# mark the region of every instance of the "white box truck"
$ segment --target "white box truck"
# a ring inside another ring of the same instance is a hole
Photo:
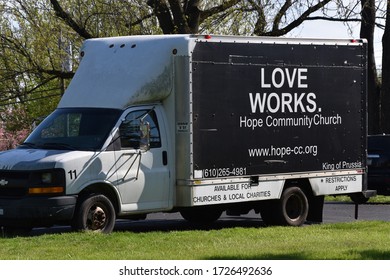
[[[85,42],[80,53],[81,60],[78,70],[54,112],[45,119],[18,148],[0,153],[0,227],[10,230],[67,223],[77,230],[90,230],[108,233],[113,230],[116,219],[140,219],[153,212],[178,212],[190,222],[207,223],[217,220],[223,211],[230,215],[240,215],[254,209],[267,224],[299,226],[306,222],[321,222],[325,195],[363,195],[366,191],[366,90],[367,46],[364,40],[334,40],[220,36],[206,35],[159,35],[92,39]]]

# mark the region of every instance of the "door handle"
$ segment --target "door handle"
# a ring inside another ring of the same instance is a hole
[[[168,160],[167,151],[163,151],[162,154],[162,162],[165,167],[168,163]]]

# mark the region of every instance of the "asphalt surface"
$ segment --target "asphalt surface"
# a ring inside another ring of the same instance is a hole
[[[144,232],[153,231],[167,231],[178,230],[201,229],[215,229],[233,227],[260,227],[265,226],[261,219],[260,215],[253,212],[240,216],[228,216],[223,214],[219,220],[211,225],[197,228],[183,219],[179,213],[161,213],[149,214],[146,220],[139,221],[119,220],[117,222],[114,231]],[[331,202],[326,202],[324,208],[323,223],[351,222],[361,220],[371,220],[390,221],[390,204],[365,204],[359,205],[356,213],[355,204],[351,203]],[[31,234],[36,235],[67,232],[71,231],[70,227],[64,226],[58,226],[50,228],[34,228]]]
[[[390,221],[390,204],[362,204],[358,206],[357,219],[355,219],[355,204],[351,203],[331,202],[327,202],[324,206],[324,223],[328,223],[347,222],[359,220],[371,220]]]

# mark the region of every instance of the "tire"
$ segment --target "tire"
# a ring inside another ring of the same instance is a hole
[[[298,187],[289,187],[283,191],[281,198],[278,200],[266,201],[261,209],[261,216],[264,222],[269,225],[299,226],[304,224],[308,215],[309,207],[308,201],[306,196],[302,190]]]
[[[219,219],[222,214],[223,211],[217,208],[203,207],[195,207],[191,208],[181,209],[180,213],[184,219],[192,223],[199,224],[203,224],[203,225],[212,223]]]
[[[110,200],[105,196],[101,194],[95,194],[90,196],[82,200],[76,210],[72,226],[75,230],[82,231],[89,231],[105,233],[107,234],[112,232],[114,228],[115,224],[116,216],[115,210]]]
[[[308,214],[309,206],[307,198],[302,190],[298,187],[290,187],[285,190],[282,195],[281,202],[281,208],[282,224],[286,225],[295,226],[299,226],[303,225],[306,220]]]

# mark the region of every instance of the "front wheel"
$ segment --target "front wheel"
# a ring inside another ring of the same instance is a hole
[[[116,216],[114,207],[109,199],[105,196],[101,194],[95,194],[90,196],[82,200],[80,204],[77,208],[74,218],[73,224],[73,228],[80,231],[91,231],[105,233],[111,233],[115,225]]]

